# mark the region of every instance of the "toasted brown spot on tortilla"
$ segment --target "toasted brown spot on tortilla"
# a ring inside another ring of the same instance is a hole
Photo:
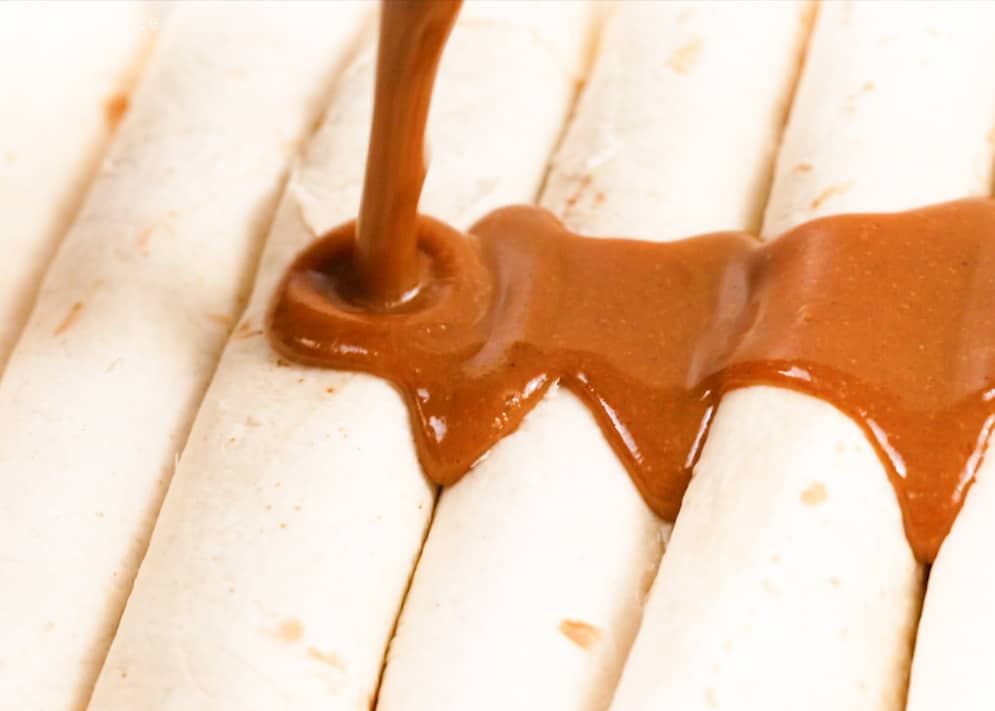
[[[813,167],[810,163],[806,162],[802,162],[795,166],[795,172],[800,173],[807,173],[812,171]]]
[[[289,644],[299,641],[303,636],[304,629],[302,623],[298,620],[294,618],[288,618],[281,622],[276,631],[275,636],[281,641]]]
[[[122,91],[109,98],[105,103],[105,116],[108,124],[112,129],[116,127],[127,111],[129,104],[129,98],[127,93]]]
[[[290,363],[286,360],[282,358],[278,358],[275,364],[279,367],[289,367]]]
[[[559,628],[560,632],[578,646],[584,649],[589,649],[601,640],[601,632],[599,628],[584,622],[569,619],[565,619],[560,622]]]
[[[155,226],[149,226],[142,230],[137,236],[135,240],[135,245],[143,254],[147,256],[149,252],[149,245],[151,237],[155,229]]]
[[[335,392],[335,388],[331,387],[329,387],[325,389],[328,394],[332,394]]]
[[[331,652],[324,652],[314,647],[308,647],[307,654],[314,659],[320,662],[328,665],[339,670],[345,670],[346,665],[339,656]]]
[[[825,201],[834,196],[839,195],[844,193],[851,187],[852,183],[848,182],[846,183],[836,184],[826,188],[813,199],[810,205],[811,209],[818,209]]]
[[[687,42],[672,53],[665,63],[666,67],[680,74],[687,74],[692,69],[699,59],[703,46],[703,42],[700,37],[696,37]]]
[[[863,84],[859,90],[852,93],[847,96],[845,107],[846,112],[855,112],[858,98],[862,95],[871,92],[875,87],[875,82],[868,80]]]
[[[585,174],[579,181],[577,189],[567,198],[565,202],[568,209],[573,207],[577,203],[584,192],[590,185],[592,181],[592,176],[589,174]]]
[[[63,334],[75,324],[79,317],[85,305],[81,302],[75,302],[70,308],[63,320],[52,333],[57,336]]]
[[[814,506],[820,504],[825,501],[827,497],[827,493],[825,485],[821,482],[813,482],[800,494],[800,499],[805,505]]]

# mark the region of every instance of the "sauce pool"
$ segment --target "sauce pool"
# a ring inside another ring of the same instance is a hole
[[[571,234],[547,211],[527,206],[498,209],[464,234],[415,212],[425,172],[422,144],[436,67],[460,3],[398,0],[383,5],[376,103],[360,220],[332,230],[293,263],[273,300],[267,331],[277,352],[307,365],[373,373],[394,383],[407,402],[420,460],[427,475],[440,484],[453,484],[502,437],[509,435],[556,381],[576,393],[588,407],[650,507],[667,520],[675,517],[721,396],[733,389],[768,384],[815,396],[837,407],[860,426],[879,454],[901,505],[908,540],[919,560],[930,561],[949,530],[985,453],[995,414],[995,200],[965,200],[901,213],[844,215],[809,222],[764,245],[746,233],[716,233],[663,244],[627,239],[593,239]]]

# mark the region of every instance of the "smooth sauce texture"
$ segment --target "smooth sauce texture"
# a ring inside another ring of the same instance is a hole
[[[354,257],[357,276],[370,306],[390,305],[411,297],[424,275],[424,266],[414,240],[418,204],[427,169],[424,144],[429,107],[439,59],[461,6],[461,0],[390,0],[382,3],[374,107],[363,194],[358,221],[357,249]]]
[[[501,438],[513,432],[554,381],[574,391],[589,408],[649,505],[664,518],[674,519],[719,399],[731,389],[763,384],[795,389],[832,403],[862,427],[886,467],[902,508],[908,539],[919,560],[931,561],[954,519],[982,459],[995,417],[995,202],[977,198],[896,214],[843,215],[810,222],[763,246],[749,234],[719,233],[666,244],[586,238],[569,233],[550,213],[531,207],[504,208],[484,218],[466,235],[424,216],[404,226],[405,205],[416,205],[421,184],[370,181],[368,168],[363,218],[370,203],[385,211],[377,259],[363,261],[374,239],[351,222],[332,231],[298,257],[279,288],[270,313],[269,335],[277,352],[313,366],[370,372],[394,383],[408,404],[420,460],[428,476],[440,484],[453,484]],[[381,44],[377,100],[385,66],[401,78],[412,72],[431,84],[444,37],[423,47],[431,62],[396,44],[390,58]],[[395,290],[370,286],[361,266],[395,258],[405,262],[383,272],[414,274],[410,254],[417,254],[418,278],[399,300]],[[408,10],[383,14],[384,23],[437,23],[455,4],[399,1]],[[422,133],[431,91],[398,91],[399,114],[421,116]],[[369,162],[417,164],[373,147],[390,143],[373,137]],[[421,152],[421,142],[410,140],[391,149]]]

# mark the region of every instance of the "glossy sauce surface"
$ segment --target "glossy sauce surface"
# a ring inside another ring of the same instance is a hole
[[[995,408],[995,202],[968,200],[904,213],[830,217],[804,225],[763,246],[748,234],[722,233],[662,244],[620,239],[583,238],[567,232],[551,214],[534,207],[505,208],[485,218],[466,236],[427,217],[420,221],[421,245],[433,271],[417,298],[393,312],[375,313],[353,303],[350,262],[355,228],[347,224],[310,248],[292,267],[274,305],[269,328],[275,347],[285,356],[307,364],[374,373],[396,384],[410,408],[415,438],[425,472],[440,484],[452,484],[500,438],[510,434],[556,380],[583,399],[651,507],[664,518],[674,518],[719,399],[728,390],[759,384],[786,387],[822,398],[860,424],[885,464],[902,505],[909,539],[920,559],[930,560],[951,524],[984,451]]]
[[[357,225],[357,247],[354,257],[354,267],[368,307],[375,308],[403,301],[411,296],[424,276],[425,267],[413,238],[419,200],[427,169],[425,150],[426,125],[438,63],[447,39],[461,6],[461,0],[390,0],[382,3],[374,107],[363,193]]]
[[[281,355],[309,365],[370,372],[393,382],[407,401],[420,460],[427,474],[440,484],[452,484],[500,439],[514,431],[554,381],[570,389],[588,406],[649,505],[664,518],[674,519],[714,412],[724,392],[753,385],[775,385],[813,395],[839,408],[861,427],[878,452],[901,503],[908,539],[920,560],[931,560],[951,525],[984,455],[995,411],[995,201],[973,199],[894,214],[842,215],[807,223],[763,246],[751,234],[719,233],[663,244],[627,239],[584,238],[567,232],[553,215],[534,207],[507,207],[484,218],[465,235],[430,218],[413,216],[421,181],[371,181],[369,166],[359,233],[354,222],[341,226],[309,248],[290,268],[274,299],[269,322],[270,340]],[[438,32],[455,3],[397,2],[410,12],[384,12],[384,23],[430,23],[435,40],[419,45],[435,59],[419,58],[405,43],[381,44],[377,102],[387,66],[396,78],[413,72],[430,87],[445,35]],[[420,140],[395,143],[373,136],[370,163],[417,165],[410,155],[397,159],[397,151],[421,151]],[[421,116],[421,136],[431,91],[396,92],[397,115]],[[377,238],[362,229],[369,204],[381,209]],[[385,282],[371,286],[370,270],[386,260]]]

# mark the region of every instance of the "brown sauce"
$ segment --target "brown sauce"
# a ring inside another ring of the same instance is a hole
[[[714,412],[724,392],[761,383],[790,388],[828,401],[857,422],[877,450],[901,503],[908,539],[920,560],[931,560],[951,525],[982,458],[995,413],[995,201],[966,200],[903,213],[836,216],[807,223],[765,245],[744,233],[717,233],[666,244],[586,238],[569,233],[552,214],[534,207],[507,207],[484,218],[465,235],[437,221],[406,212],[412,202],[369,193],[413,190],[410,181],[370,181],[388,171],[387,142],[371,141],[370,164],[383,163],[366,182],[363,219],[372,203],[387,211],[375,239],[349,222],[308,248],[290,268],[275,297],[268,322],[271,341],[279,354],[305,364],[373,373],[392,382],[406,399],[421,463],[429,477],[441,484],[455,483],[498,440],[514,431],[555,381],[575,392],[591,411],[650,507],[664,518],[674,519]],[[445,35],[436,30],[432,61],[384,57],[386,44],[381,44],[377,101],[388,65],[394,81],[413,71],[433,75]],[[364,268],[396,255],[418,255],[395,273],[416,274],[385,289],[373,284]],[[431,16],[430,8],[454,3],[387,2],[383,22],[417,23],[418,17],[388,9],[400,4]],[[423,111],[394,107],[420,116],[422,133],[430,91],[410,90],[400,102],[424,102]],[[378,239],[380,252],[374,261],[363,256]],[[404,144],[420,154],[420,140]]]
[[[365,178],[359,217],[355,268],[370,307],[404,301],[417,289],[425,268],[413,238],[419,200],[427,169],[424,146],[427,119],[438,62],[461,5],[460,0],[390,0],[382,3],[374,107]]]

